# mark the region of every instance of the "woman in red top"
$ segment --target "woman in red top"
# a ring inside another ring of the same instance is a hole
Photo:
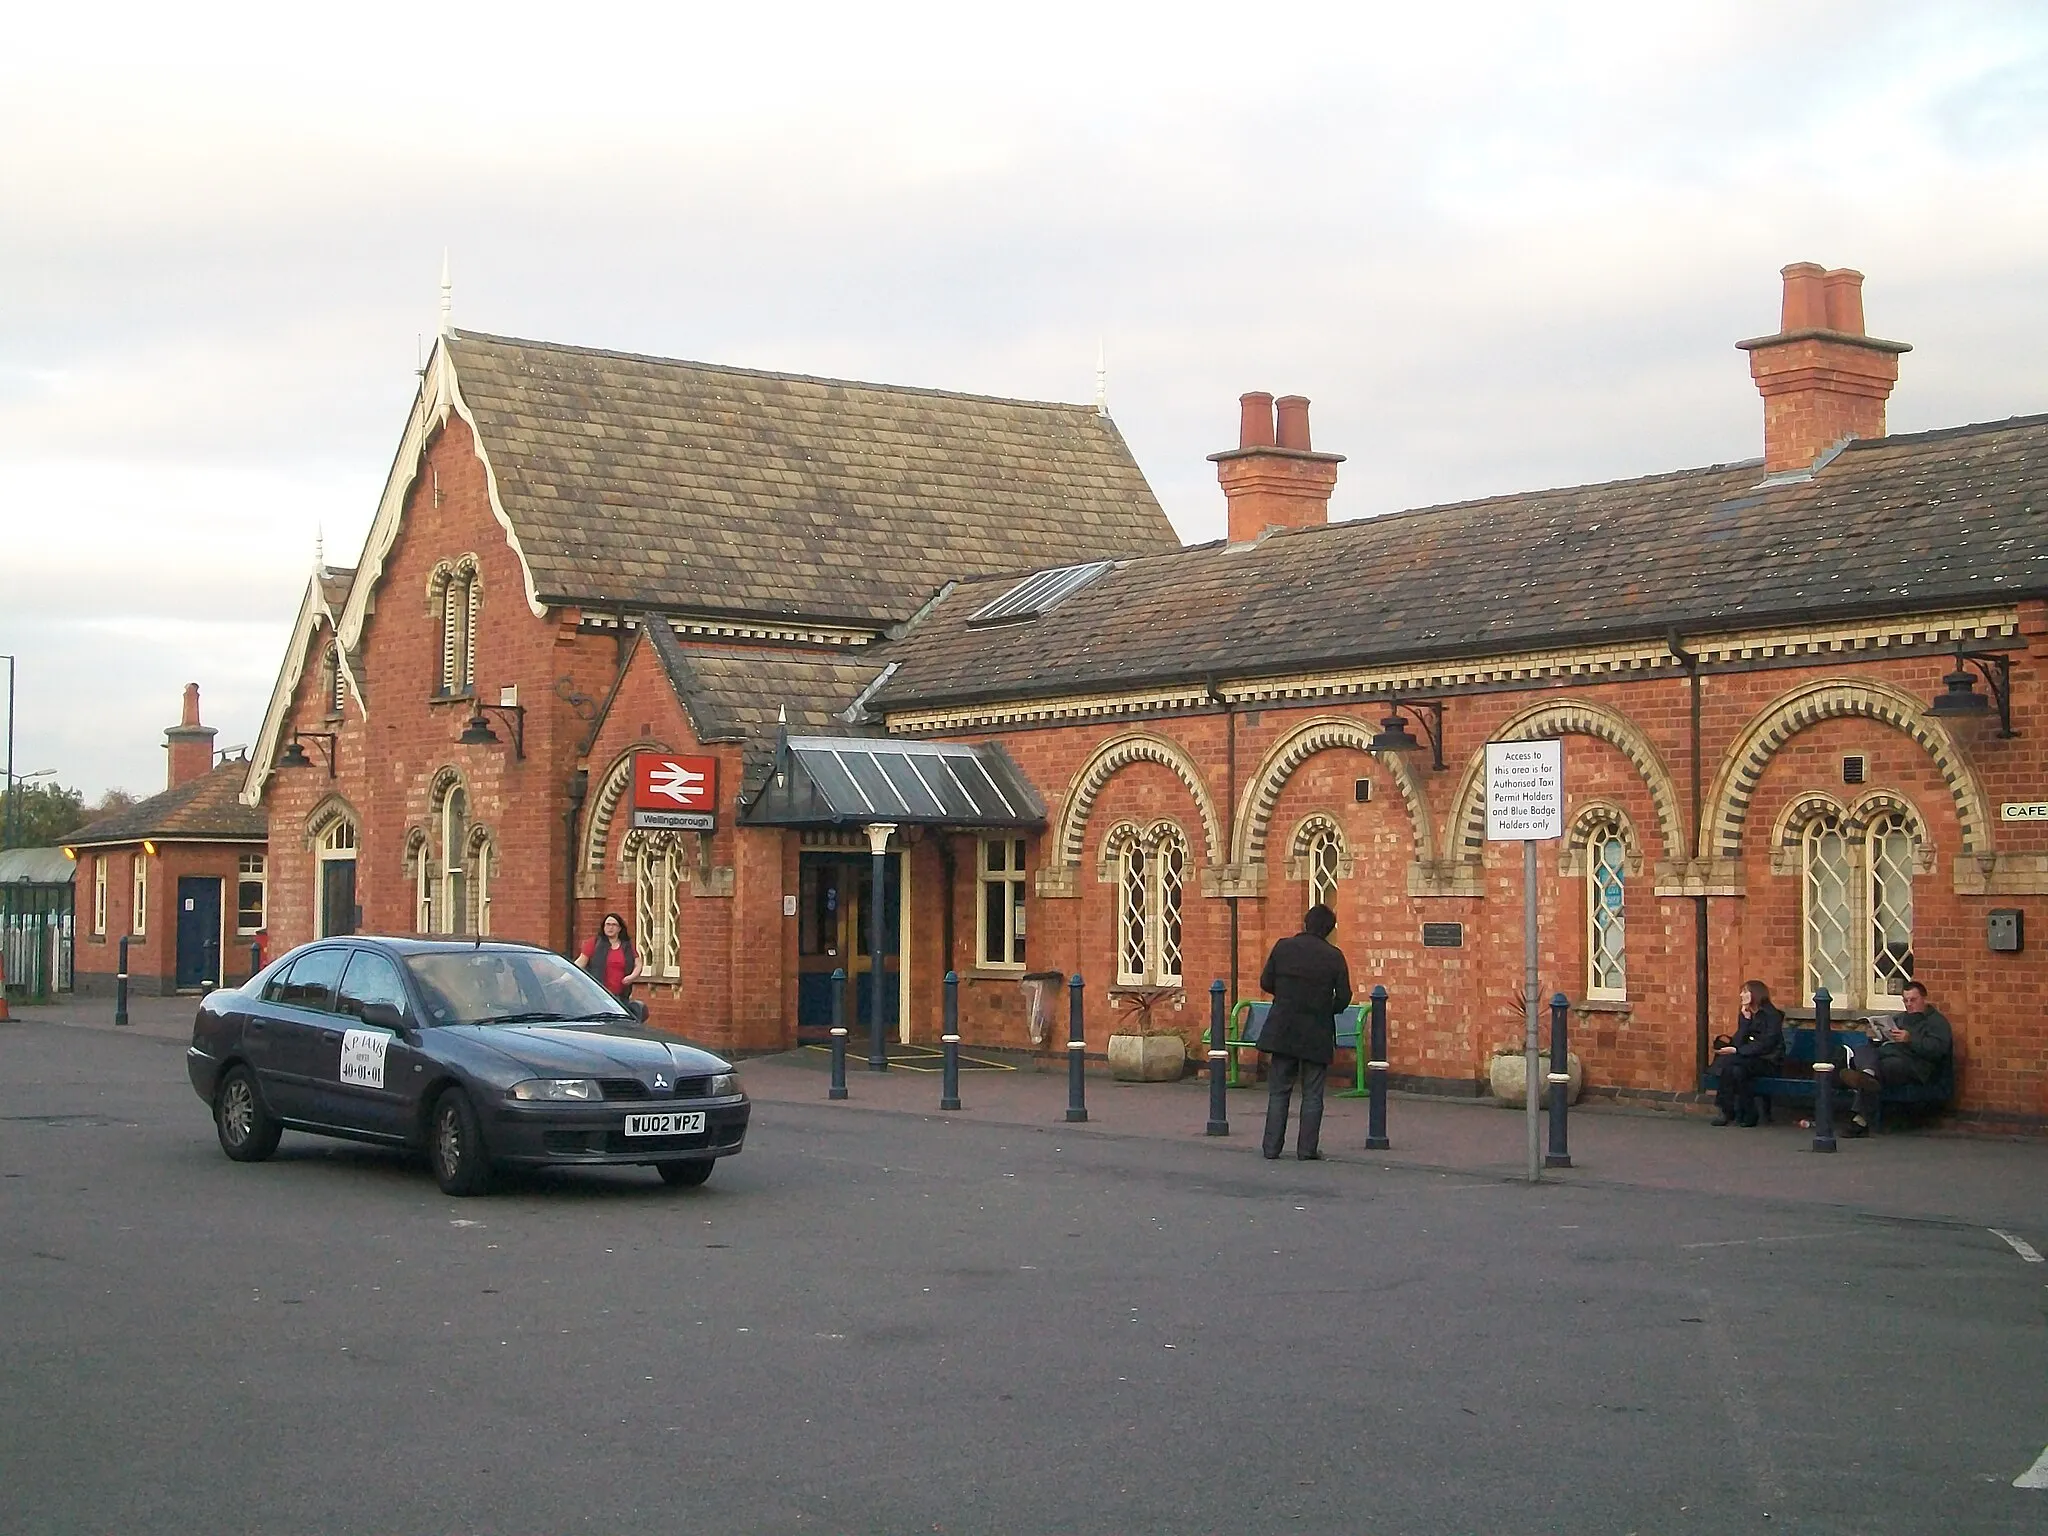
[[[629,998],[633,984],[643,978],[638,957],[623,919],[615,913],[608,913],[603,920],[600,932],[577,958],[576,964],[593,976],[609,993],[623,1003]]]

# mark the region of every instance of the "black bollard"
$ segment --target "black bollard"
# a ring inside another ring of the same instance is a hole
[[[250,964],[249,975],[253,978],[262,970],[262,944],[253,941],[250,946]]]
[[[1221,979],[1213,980],[1210,989],[1210,1043],[1208,1053],[1210,1081],[1210,1103],[1206,1134],[1212,1136],[1228,1136],[1226,1075],[1229,1054],[1225,1043],[1226,1033],[1225,986]]]
[[[1837,1151],[1833,1114],[1833,1099],[1836,1065],[1833,1059],[1831,996],[1824,987],[1814,993],[1816,1045],[1814,1068],[1815,1098],[1812,1150],[1818,1153],[1833,1153]]]
[[[128,1004],[129,972],[129,949],[132,936],[124,935],[119,939],[116,982],[114,1024],[118,1026],[126,1026],[130,1024]]]
[[[1367,1149],[1374,1150],[1391,1148],[1386,1128],[1388,1063],[1387,1012],[1388,991],[1384,986],[1376,984],[1370,993],[1369,1024],[1370,1034],[1368,1063],[1369,1089]]]
[[[960,1110],[959,1081],[958,979],[956,971],[949,970],[944,977],[943,1066],[942,1089],[939,1107],[943,1110]]]
[[[1069,1100],[1065,1117],[1068,1122],[1085,1122],[1089,1118],[1085,1103],[1085,1035],[1083,1015],[1083,978],[1077,973],[1070,979],[1069,1072]]]
[[[846,1074],[847,1041],[848,1032],[843,1022],[846,975],[844,968],[838,968],[832,973],[831,1080],[828,1099],[842,1100],[848,1097]]]
[[[1572,1166],[1567,1143],[1567,1121],[1569,1090],[1569,1059],[1567,1029],[1568,1000],[1563,993],[1554,993],[1551,1002],[1551,1046],[1548,1082],[1550,1099],[1549,1116],[1549,1145],[1545,1160],[1545,1167],[1567,1168]]]

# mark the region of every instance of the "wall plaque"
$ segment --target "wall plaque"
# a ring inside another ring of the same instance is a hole
[[[1422,926],[1422,941],[1425,948],[1462,948],[1462,922],[1425,922]]]

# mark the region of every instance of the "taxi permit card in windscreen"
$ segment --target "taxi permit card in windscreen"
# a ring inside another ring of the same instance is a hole
[[[343,1082],[382,1089],[385,1082],[385,1055],[391,1036],[378,1031],[351,1029],[344,1033],[341,1059],[340,1078]]]

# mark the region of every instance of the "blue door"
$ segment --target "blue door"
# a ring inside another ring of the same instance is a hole
[[[222,894],[223,881],[217,877],[182,877],[178,880],[175,985],[180,991],[216,987],[220,981]]]

